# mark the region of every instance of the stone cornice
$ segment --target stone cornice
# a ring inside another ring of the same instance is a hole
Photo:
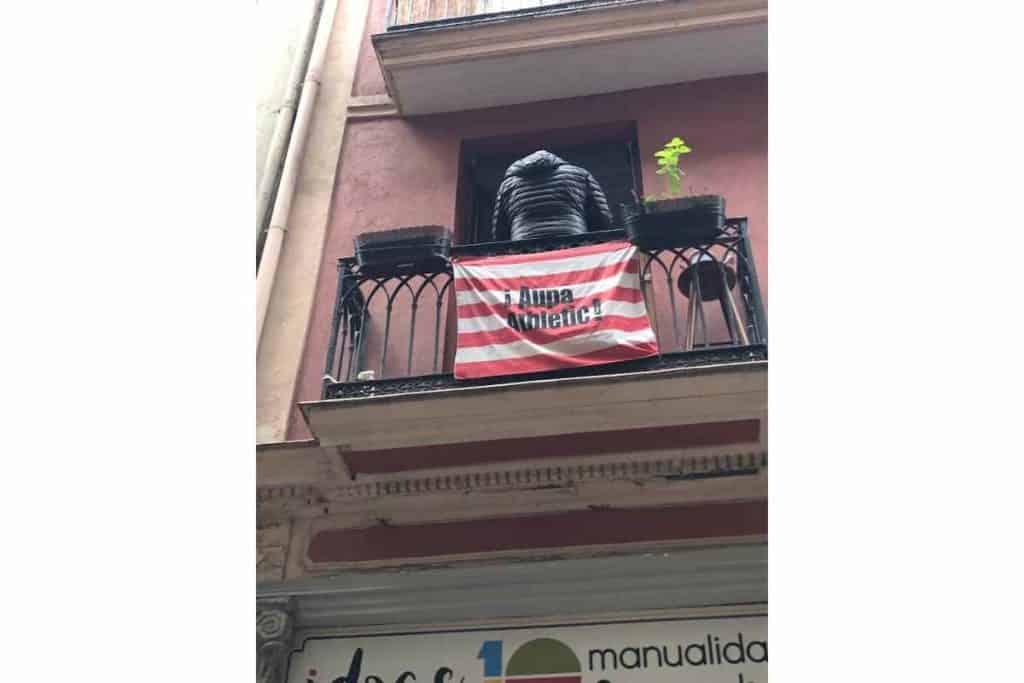
[[[767,452],[727,452],[720,449],[711,452],[679,455],[657,454],[653,457],[633,459],[605,458],[587,462],[531,463],[510,467],[485,467],[448,471],[442,470],[423,474],[369,477],[365,480],[340,484],[329,482],[306,485],[266,486],[257,488],[257,499],[262,502],[285,498],[298,498],[330,491],[333,500],[370,499],[395,496],[425,495],[442,493],[505,490],[569,485],[598,480],[638,480],[651,478],[694,479],[755,471],[767,465]]]
[[[767,452],[761,451],[732,452],[719,448],[698,453],[654,452],[639,455],[518,464],[513,467],[485,467],[371,478],[353,482],[324,481],[316,484],[259,487],[257,491],[258,516],[263,523],[272,524],[295,518],[317,519],[343,517],[346,525],[362,525],[375,522],[406,523],[415,519],[458,519],[463,517],[527,513],[543,509],[574,509],[606,505],[654,505],[703,500],[753,499],[766,497]]]

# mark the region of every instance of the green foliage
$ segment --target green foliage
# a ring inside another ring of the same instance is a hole
[[[670,195],[679,195],[681,191],[681,177],[686,174],[679,168],[679,159],[681,155],[692,151],[680,137],[673,137],[663,148],[654,154],[659,167],[656,174],[668,176]]]

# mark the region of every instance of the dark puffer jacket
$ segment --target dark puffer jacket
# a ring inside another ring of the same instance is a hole
[[[580,234],[585,232],[610,229],[612,218],[605,195],[594,177],[585,169],[569,164],[551,153],[541,150],[515,162],[508,169],[498,191],[492,221],[493,238],[497,241]]]

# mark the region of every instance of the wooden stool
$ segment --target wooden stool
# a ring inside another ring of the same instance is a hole
[[[735,255],[730,253],[722,262],[705,252],[700,252],[689,259],[689,264],[679,277],[678,290],[689,299],[687,329],[684,350],[688,351],[694,348],[697,316],[700,317],[704,344],[707,345],[707,324],[703,311],[702,302],[718,300],[733,344],[738,340],[744,345],[749,345],[749,339],[735,303],[731,292],[737,282],[737,273],[732,265]]]

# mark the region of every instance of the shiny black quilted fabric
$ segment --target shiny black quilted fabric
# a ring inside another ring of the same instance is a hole
[[[611,229],[612,216],[604,193],[594,177],[585,169],[568,163],[551,153],[540,150],[510,165],[499,188],[492,221],[493,239],[499,241],[579,234],[590,231]]]

